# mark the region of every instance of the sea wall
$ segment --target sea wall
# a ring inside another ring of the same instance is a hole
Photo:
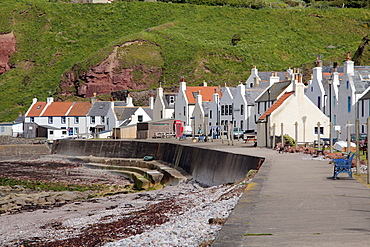
[[[156,160],[161,160],[172,164],[173,166],[181,168],[190,174],[199,183],[209,186],[235,182],[245,177],[249,170],[254,169],[258,169],[265,159],[259,157],[244,155],[203,148],[170,143],[159,143],[131,140],[133,141],[111,140],[59,140],[53,145],[52,153],[56,154],[74,156],[89,156],[131,158],[142,158],[147,155],[154,156]]]
[[[50,150],[48,146],[47,145],[39,144],[31,145],[33,144],[15,144],[13,145],[0,145],[0,160],[19,159],[33,159],[38,158],[43,155],[47,155],[50,154]]]

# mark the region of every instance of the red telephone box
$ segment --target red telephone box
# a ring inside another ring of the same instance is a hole
[[[181,120],[175,120],[174,123],[174,128],[176,137],[181,137],[183,132],[183,124]]]

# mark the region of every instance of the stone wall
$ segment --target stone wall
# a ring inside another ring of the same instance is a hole
[[[39,144],[30,145],[28,144],[17,144],[13,145],[0,145],[0,160],[19,159],[35,159],[40,157],[41,156],[50,154],[50,150],[48,146],[47,145]]]
[[[173,164],[173,166],[181,168],[193,176],[196,181],[202,184],[209,186],[235,182],[245,177],[249,170],[254,169],[258,169],[264,159],[259,157],[237,154],[214,150],[202,148],[171,143],[158,143],[141,141],[103,140],[59,140],[54,144],[52,153],[57,154],[73,156],[88,156],[132,158],[142,158],[147,155],[154,156],[156,160],[161,160]]]

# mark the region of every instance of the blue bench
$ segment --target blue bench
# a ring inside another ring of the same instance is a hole
[[[355,153],[351,153],[351,151],[345,158],[341,159],[334,159],[333,158],[332,163],[334,163],[334,174],[332,178],[335,179],[337,179],[338,174],[343,173],[348,173],[349,177],[353,178],[352,177],[352,161],[354,157]]]

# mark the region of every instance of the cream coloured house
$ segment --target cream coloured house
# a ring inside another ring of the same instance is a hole
[[[293,91],[286,92],[279,98],[273,104],[257,121],[257,145],[271,147],[272,145],[272,136],[275,129],[275,136],[288,135],[293,138],[298,142],[312,142],[318,138],[318,131],[320,131],[320,138],[327,138],[329,135],[329,119],[304,93],[305,85],[301,82],[302,76],[297,76],[293,83]]]

